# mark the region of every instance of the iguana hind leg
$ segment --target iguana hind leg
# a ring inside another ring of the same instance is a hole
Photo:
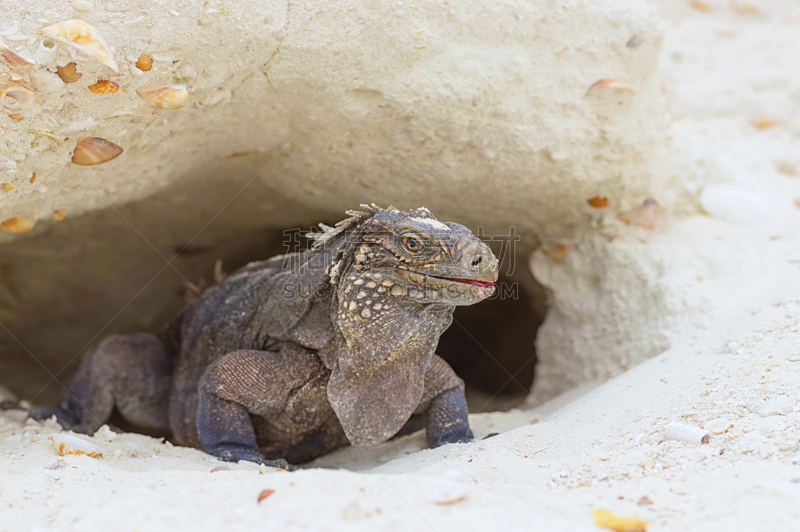
[[[210,366],[201,379],[198,388],[197,434],[201,445],[205,451],[225,461],[254,461],[276,467],[289,468],[285,459],[266,460],[261,453],[251,416],[266,416],[283,411],[293,392],[318,375],[321,367],[315,357],[306,355],[306,349],[286,343],[275,351],[242,350],[229,353]]]
[[[77,432],[92,433],[108,420],[115,406],[125,420],[138,428],[166,433],[169,429],[167,412],[171,375],[170,357],[164,344],[153,334],[136,334],[111,336],[85,354],[65,384],[66,388],[62,393],[58,408],[40,407],[32,409],[31,415],[41,420],[55,414],[61,425]]]

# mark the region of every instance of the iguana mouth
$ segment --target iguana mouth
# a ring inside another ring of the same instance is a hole
[[[430,276],[440,279],[467,284],[488,288],[493,286],[493,282],[474,280],[475,279],[457,278],[453,278],[434,276]]]

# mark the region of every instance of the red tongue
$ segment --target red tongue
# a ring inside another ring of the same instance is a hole
[[[468,279],[455,278],[451,280],[468,284],[473,285],[484,287],[489,287],[493,286],[493,282],[488,282]]]

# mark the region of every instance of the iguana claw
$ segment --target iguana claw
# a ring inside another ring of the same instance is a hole
[[[231,448],[216,452],[212,452],[217,458],[223,461],[230,462],[250,461],[258,464],[262,464],[266,466],[283,469],[291,471],[297,468],[289,464],[285,459],[267,460],[258,452],[248,449],[235,449]]]

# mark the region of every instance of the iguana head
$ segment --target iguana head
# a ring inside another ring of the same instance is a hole
[[[453,306],[473,304],[492,295],[497,277],[497,261],[489,247],[464,226],[450,222],[440,222],[425,208],[404,212],[391,207],[387,209],[371,208],[369,213],[359,213],[365,219],[350,232],[348,249],[334,281],[338,285],[340,304],[347,303],[348,312],[357,311],[358,315],[367,320],[384,309],[375,302],[400,305],[409,304],[417,305],[438,304]]]
[[[409,418],[418,404],[424,388],[424,374],[435,351],[439,336],[450,324],[454,306],[474,304],[493,295],[498,268],[497,261],[490,249],[467,228],[455,223],[438,221],[427,209],[422,208],[404,212],[392,207],[383,210],[373,205],[364,207],[365,211],[350,211],[351,218],[324,232],[317,239],[316,248],[335,241],[337,250],[329,272],[333,296],[331,318],[346,343],[337,354],[328,387],[328,397],[351,442],[357,446],[379,443],[394,435]]]

